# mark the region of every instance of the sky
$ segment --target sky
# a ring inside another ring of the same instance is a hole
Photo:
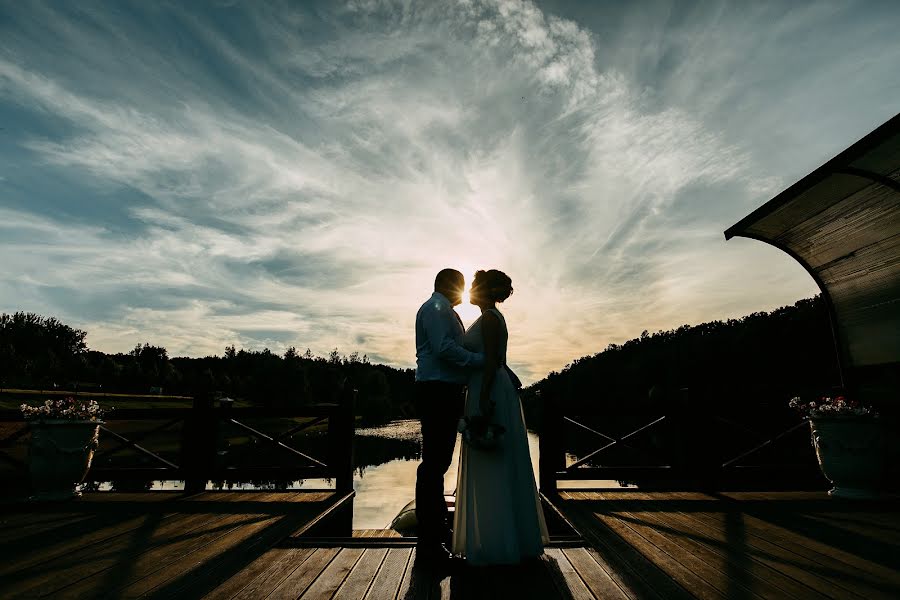
[[[86,330],[91,349],[120,353],[144,342],[167,347],[171,357],[222,354],[226,345],[283,352],[289,345],[324,356],[333,348],[404,368],[414,366],[413,319],[441,267],[457,267],[469,281],[477,268],[499,268],[512,277],[515,293],[501,306],[510,327],[509,362],[527,384],[607,346],[654,331],[768,310],[817,293],[815,283],[791,258],[760,242],[723,237],[726,228],[900,111],[900,3],[888,1],[746,2],[545,2],[498,0],[430,2],[22,2],[0,0],[0,312],[33,311]],[[478,313],[465,304],[459,310],[468,325]]]

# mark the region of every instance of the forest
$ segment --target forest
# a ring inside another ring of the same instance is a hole
[[[291,346],[281,355],[267,349],[249,350],[226,346],[222,356],[190,357],[170,357],[165,347],[142,342],[126,353],[109,354],[89,349],[85,342],[87,332],[71,327],[52,317],[45,317],[32,313],[0,314],[0,389],[58,389],[110,393],[184,395],[207,393],[239,399],[258,406],[285,408],[332,401],[340,383],[347,382],[358,390],[357,412],[367,424],[415,415],[411,398],[415,371],[370,362],[367,356],[354,352],[344,356],[336,348],[326,357],[316,356],[308,349],[302,352]]]
[[[603,413],[648,409],[665,412],[667,407],[688,393],[693,403],[701,405],[715,404],[719,409],[744,411],[764,405],[785,406],[792,396],[818,396],[831,394],[840,382],[835,346],[825,303],[819,295],[769,312],[757,312],[738,318],[719,320],[652,333],[644,330],[640,336],[621,344],[610,344],[597,354],[577,359],[558,372],[553,372],[524,391],[523,400],[528,415],[537,415],[537,398],[550,396],[562,402],[570,412]]]
[[[653,333],[647,331],[622,344],[609,344],[595,355],[582,357],[523,390],[523,403],[530,423],[537,417],[540,397],[552,396],[573,410],[588,409],[593,413],[643,407],[658,408],[674,401],[685,387],[698,402],[714,402],[737,407],[786,402],[793,395],[824,394],[839,381],[833,340],[824,303],[819,296],[768,312],[756,312],[740,318],[689,325]],[[371,423],[416,416],[413,399],[414,370],[373,363],[356,351],[346,356],[335,349],[326,357],[314,356],[310,350],[299,352],[294,346],[279,354],[268,349],[250,350],[226,347],[222,355],[194,358],[169,356],[165,347],[142,342],[126,353],[109,354],[87,348],[85,332],[53,318],[25,312],[0,315],[0,388],[74,389],[105,392],[187,394],[203,389],[262,406],[287,407],[331,400],[337,383],[345,380],[359,390],[357,413]]]

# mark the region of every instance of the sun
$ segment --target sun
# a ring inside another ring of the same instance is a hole
[[[480,308],[469,303],[469,289],[468,285],[463,294],[461,304],[456,307],[455,308],[466,327],[470,326],[481,314]]]

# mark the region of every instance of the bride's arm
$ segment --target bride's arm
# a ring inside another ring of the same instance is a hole
[[[493,312],[485,311],[482,317],[482,335],[484,346],[484,372],[479,400],[481,413],[486,416],[492,416],[495,403],[490,398],[490,394],[497,371],[500,367],[499,358],[500,320]]]

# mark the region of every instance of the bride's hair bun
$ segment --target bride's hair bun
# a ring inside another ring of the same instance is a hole
[[[495,302],[502,302],[510,296],[513,292],[513,288],[511,278],[501,271],[494,269],[489,270],[479,270],[475,274],[472,287],[483,287],[486,291],[486,296]]]

